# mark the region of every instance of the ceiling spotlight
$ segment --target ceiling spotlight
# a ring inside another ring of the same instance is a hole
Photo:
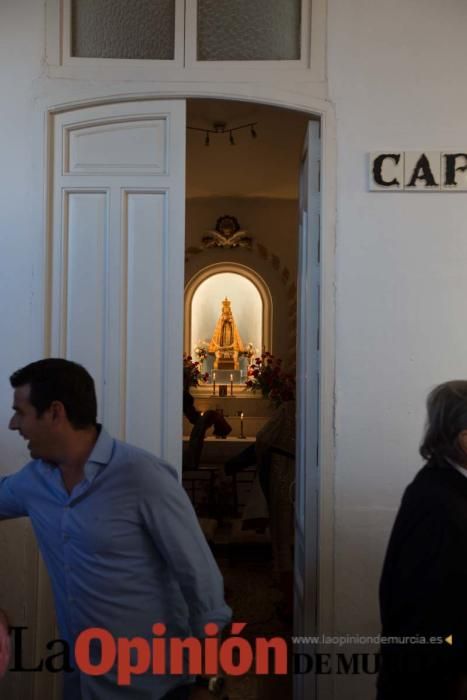
[[[235,126],[228,126],[226,122],[222,122],[218,121],[213,123],[211,128],[192,126],[187,124],[187,130],[190,130],[204,133],[204,145],[209,147],[211,139],[211,133],[215,136],[222,135],[228,135],[230,145],[234,146],[236,143],[233,132],[246,129],[250,130],[251,137],[256,140],[257,136],[257,133],[255,129],[257,122],[252,122]]]

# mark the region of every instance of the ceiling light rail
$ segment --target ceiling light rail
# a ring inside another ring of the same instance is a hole
[[[250,134],[253,139],[256,139],[258,134],[255,128],[259,122],[252,122],[233,127],[228,126],[226,122],[214,122],[212,128],[207,128],[196,127],[188,125],[187,130],[199,131],[205,134],[205,138],[204,142],[206,147],[210,145],[210,134],[220,135],[221,134],[229,134],[229,142],[232,146],[237,145],[232,132],[246,129],[250,129]]]

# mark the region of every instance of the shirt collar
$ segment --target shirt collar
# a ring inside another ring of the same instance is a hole
[[[445,457],[446,461],[460,473],[465,477],[467,478],[467,469],[462,467],[458,464],[449,458]]]
[[[97,440],[89,457],[84,467],[84,472],[87,479],[91,481],[100,470],[101,466],[108,464],[112,456],[114,443],[114,440],[102,426],[103,425],[98,424],[99,434]]]
[[[114,440],[104,428],[101,424],[96,424],[99,431],[97,440],[92,450],[84,467],[84,473],[85,477],[89,482],[93,480],[103,466],[109,463],[113,452]],[[39,466],[43,473],[58,474],[59,471],[56,466],[38,459]]]

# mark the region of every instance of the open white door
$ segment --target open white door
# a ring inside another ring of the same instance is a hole
[[[69,358],[83,364],[95,378],[99,405],[99,419],[112,434],[159,455],[181,470],[182,354],[185,216],[185,149],[186,105],[184,100],[165,101],[148,100],[110,104],[54,113],[49,116],[50,171],[48,180],[49,224],[49,279],[50,301],[47,326],[48,354]],[[38,613],[36,643],[37,658],[41,658],[47,642],[55,637],[53,607],[47,576],[41,565],[38,574]],[[51,674],[35,674],[35,699],[57,697]]]
[[[300,194],[298,290],[297,367],[297,435],[295,525],[295,599],[294,636],[314,636],[317,631],[318,533],[319,511],[319,475],[320,455],[319,450],[320,362],[320,178],[321,143],[320,138],[320,123],[313,121],[309,123],[303,151],[300,178]],[[295,675],[294,700],[314,700],[316,696],[316,676],[312,673]],[[295,647],[295,652],[313,653],[314,649],[309,644]]]
[[[52,354],[81,362],[95,376],[100,420],[112,434],[144,448],[181,467],[182,349],[184,271],[185,141],[185,101],[153,101],[111,104],[61,113],[53,116],[53,138],[54,150],[52,196],[52,297],[50,334]]]

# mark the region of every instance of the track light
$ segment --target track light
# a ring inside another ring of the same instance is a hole
[[[257,122],[252,122],[228,128],[226,122],[213,122],[213,128],[206,128],[191,126],[187,126],[188,130],[198,131],[205,134],[204,142],[205,146],[210,146],[210,134],[218,135],[229,134],[229,142],[232,146],[237,145],[233,135],[234,131],[244,130],[249,128],[252,139],[257,139],[257,133],[255,129]]]

